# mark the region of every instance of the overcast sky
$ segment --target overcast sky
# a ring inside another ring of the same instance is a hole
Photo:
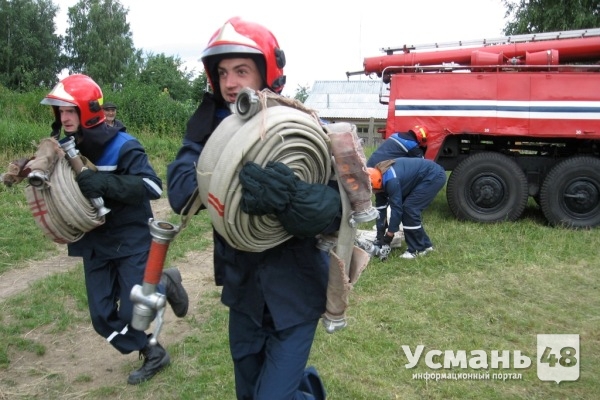
[[[189,69],[202,70],[202,65],[197,60],[209,38],[230,17],[237,16],[262,24],[274,33],[286,56],[287,64],[284,70],[288,80],[283,94],[293,96],[299,85],[311,88],[315,80],[346,80],[346,71],[361,71],[364,57],[382,55],[381,48],[475,39],[502,37],[505,10],[500,0],[379,0],[371,1],[311,0],[297,1],[275,0],[172,0],[160,1],[138,0],[119,0],[129,10],[128,17],[135,47],[146,52],[179,57]],[[60,8],[56,21],[58,34],[63,34],[67,24],[67,8],[76,4],[78,0],[53,0]],[[351,79],[369,79],[364,74]]]

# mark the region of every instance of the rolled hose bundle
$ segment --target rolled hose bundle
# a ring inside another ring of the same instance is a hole
[[[308,183],[327,184],[332,173],[330,139],[313,115],[295,108],[282,105],[272,105],[261,110],[250,118],[243,118],[235,114],[226,118],[212,134],[199,158],[197,168],[197,178],[200,198],[208,211],[215,230],[233,247],[239,250],[251,252],[260,252],[278,245],[292,237],[273,215],[248,215],[241,210],[242,189],[238,176],[240,170],[247,161],[252,161],[263,167],[270,161],[283,163],[293,170],[300,179]]]
[[[27,201],[37,226],[41,229],[45,236],[57,243],[64,244],[75,242],[81,238],[85,233],[104,223],[104,217],[98,217],[97,212],[88,199],[83,196],[75,179],[75,173],[68,162],[64,157],[60,157],[57,161],[53,171],[49,176],[49,182],[42,187],[26,186],[25,193]]]

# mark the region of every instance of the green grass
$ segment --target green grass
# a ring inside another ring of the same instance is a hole
[[[309,362],[317,367],[325,382],[330,399],[600,399],[600,330],[599,262],[600,230],[569,230],[547,226],[537,206],[531,201],[523,218],[516,222],[485,225],[455,220],[449,210],[443,189],[424,214],[424,225],[436,248],[435,252],[414,260],[399,259],[401,251],[394,250],[387,262],[372,260],[351,293],[347,328],[330,336],[319,326]],[[193,334],[168,348],[174,363],[149,383],[123,389],[121,381],[110,387],[99,387],[81,398],[92,399],[114,398],[127,399],[149,398],[164,399],[234,399],[233,374],[227,342],[227,310],[219,301],[217,288],[200,299],[200,309],[206,310],[201,319],[194,317],[184,319]],[[43,279],[25,291],[0,303],[0,388],[11,384],[2,380],[2,369],[23,352],[44,356],[45,348],[26,334],[33,329],[48,329],[50,334],[66,334],[73,322],[88,318],[83,274],[77,269]],[[21,187],[0,188],[0,201],[4,217],[0,233],[0,273],[23,265],[24,260],[44,257],[56,247],[41,235],[28,212]],[[557,383],[538,380],[536,370],[536,334],[580,334],[580,377],[578,381]],[[407,369],[408,360],[402,349],[403,344],[413,350],[423,344],[426,350],[484,350],[489,356],[493,350],[511,352],[511,366],[502,370],[452,369],[433,370],[421,359],[415,368]],[[210,223],[205,213],[201,213],[173,242],[169,251],[170,261],[175,262],[189,251],[210,247]],[[181,138],[168,139],[141,133],[140,138],[146,147],[157,172],[164,178],[167,163],[173,158]],[[433,380],[413,379],[413,374],[435,373],[522,374],[519,380]],[[56,376],[45,377],[51,398],[75,397],[74,390]],[[532,358],[532,366],[525,369],[514,369],[512,355],[517,350]],[[0,162],[4,165],[17,155],[4,149]],[[82,374],[76,381],[88,382],[90,378]]]

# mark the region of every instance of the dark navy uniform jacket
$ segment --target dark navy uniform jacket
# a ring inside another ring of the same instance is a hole
[[[115,128],[121,130],[126,128],[124,124],[120,120],[116,119],[114,119],[113,124],[113,128]]]
[[[105,206],[111,210],[105,217],[106,223],[85,234],[81,239],[68,245],[68,256],[79,256],[87,258],[112,259],[140,253],[149,250],[152,238],[149,231],[148,220],[153,217],[150,201],[160,198],[162,191],[162,181],[158,177],[149,162],[143,146],[137,139],[124,132],[118,132],[105,146],[103,151],[95,163],[99,173],[140,176],[143,180],[146,191],[146,196],[141,204],[131,205],[105,198]]]
[[[379,146],[368,159],[367,163],[367,167],[373,167],[382,161],[394,159],[401,157],[414,157],[423,158],[423,150],[409,133],[394,133]]]
[[[262,326],[263,318],[266,307],[271,314],[276,330],[282,330],[309,321],[320,318],[325,310],[329,259],[327,254],[316,247],[316,238],[302,239],[294,237],[274,248],[261,252],[250,252],[240,251],[229,246],[225,239],[213,230],[215,278],[217,285],[223,285],[221,300],[227,306],[249,316],[258,326]],[[202,112],[203,103],[197,111],[198,117],[193,130],[189,128],[194,124],[194,115],[188,124],[188,131],[175,160],[168,166],[167,173],[168,197],[172,208],[176,213],[181,213],[197,186],[196,163],[209,135],[223,118],[230,114],[222,109],[210,109],[210,115]],[[202,130],[206,134],[197,134]]]

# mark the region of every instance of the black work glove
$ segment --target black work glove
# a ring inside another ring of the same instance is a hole
[[[242,192],[241,209],[248,214],[255,215],[276,214],[285,210],[290,200],[296,189],[296,177],[291,169],[282,163],[269,162],[264,169],[254,162],[247,162],[240,171],[239,177],[242,188]]]
[[[145,188],[142,177],[131,175],[119,175],[95,172],[87,168],[79,174],[76,179],[82,193],[85,197],[92,198],[103,197],[115,200],[123,203],[135,205],[140,203],[144,199],[145,193]]]
[[[339,193],[334,189],[326,185],[320,184],[309,184],[296,177],[292,170],[284,164],[279,162],[268,162],[264,169],[252,162],[247,162],[240,172],[239,177],[242,188],[242,196],[241,207],[244,212],[255,215],[275,214],[285,230],[292,235],[300,237],[314,237],[328,227],[341,212],[341,201]]]
[[[394,238],[394,236],[390,236],[386,234],[383,237],[383,241],[384,245],[386,245],[390,246]]]
[[[297,179],[296,186],[296,190],[287,208],[282,212],[275,214],[286,231],[295,236],[303,238],[313,237],[322,232],[333,223],[336,218],[341,214],[341,200],[339,192],[328,185],[318,184],[310,184]]]
[[[76,180],[83,195],[88,198],[93,198],[102,197],[106,193],[108,186],[108,182],[107,178],[109,175],[107,174],[95,172],[89,169],[85,169],[77,175]]]

